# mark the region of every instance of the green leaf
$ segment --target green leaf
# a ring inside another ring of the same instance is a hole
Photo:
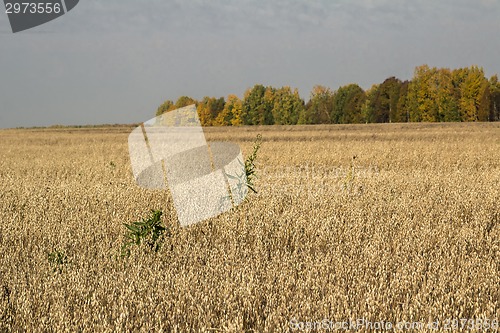
[[[237,180],[241,179],[237,177],[226,173],[226,176],[231,179]]]
[[[136,226],[128,224],[124,224],[126,228],[132,231],[137,233],[140,232],[139,228],[136,227]]]

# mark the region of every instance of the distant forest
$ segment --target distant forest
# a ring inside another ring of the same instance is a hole
[[[235,95],[230,95],[226,98],[204,97],[201,102],[184,95],[175,102],[166,100],[157,110],[157,116],[169,111],[195,103],[202,126],[272,125],[375,123],[400,122],[455,122],[500,121],[500,83],[496,74],[488,80],[485,76],[483,68],[476,66],[451,70],[447,68],[431,68],[427,65],[415,67],[414,76],[410,81],[402,81],[395,77],[390,77],[380,84],[376,84],[366,91],[356,84],[348,84],[335,90],[319,85],[314,87],[307,103],[300,96],[298,90],[287,86],[278,88],[258,84],[246,91],[242,99]]]

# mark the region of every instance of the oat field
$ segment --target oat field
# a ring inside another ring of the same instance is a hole
[[[132,127],[21,129],[0,131],[0,332],[279,332],[313,328],[326,331],[326,327],[310,326],[318,323],[354,321],[362,317],[368,322],[441,322],[438,331],[446,331],[443,322],[454,319],[500,320],[500,124],[399,124],[220,128],[206,128],[207,140],[239,143],[245,155],[250,153],[255,136],[261,132],[263,141],[258,160],[257,194],[248,194],[248,200],[230,212],[186,228],[179,227],[169,192],[136,187],[129,162],[127,139]],[[152,209],[163,210],[163,222],[171,230],[158,254],[136,246],[128,259],[119,256],[125,230],[123,225],[146,217]],[[357,331],[376,331],[376,327],[362,326]],[[423,326],[412,331],[431,331]],[[471,331],[461,326],[456,331]]]

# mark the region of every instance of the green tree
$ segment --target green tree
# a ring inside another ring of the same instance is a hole
[[[273,111],[276,97],[277,89],[269,86],[265,89],[263,100],[264,106],[264,124],[266,125],[270,125],[275,124],[274,114]]]
[[[342,123],[342,124],[363,122],[362,109],[366,96],[364,90],[356,84],[349,84],[341,87],[333,94],[333,107],[330,118],[333,123]]]
[[[399,115],[397,107],[399,100],[400,92],[402,84],[401,80],[394,77],[390,77],[385,80],[378,88],[374,97],[373,104],[373,120],[380,123],[396,121],[399,119]]]
[[[242,113],[244,124],[253,125],[269,125],[274,123],[272,113],[273,104],[269,97],[269,95],[273,93],[273,88],[269,87],[267,88],[262,85],[258,84],[246,91],[244,97],[242,107]],[[265,99],[266,91],[268,96]]]
[[[435,73],[436,77],[434,81],[436,82],[437,86],[437,91],[436,91],[438,111],[438,117],[437,121],[443,121],[447,122],[452,121],[460,121],[459,108],[459,100],[456,96],[455,91],[455,87],[453,83],[453,79],[452,72],[446,68],[442,68]]]
[[[363,115],[363,106],[366,100],[366,93],[362,88],[357,85],[353,85],[353,90],[351,90],[346,106],[344,114],[344,118],[343,123],[362,123],[366,121]]]
[[[398,111],[394,112],[392,122],[410,122],[409,112],[410,114],[410,109],[408,97],[409,89],[409,81],[405,80],[401,85],[399,94],[399,98],[396,107]]]
[[[305,107],[305,109],[299,116],[299,124],[324,124],[331,123],[331,115],[333,108],[333,99],[334,95],[332,91],[328,88],[323,86],[317,85],[313,89],[310,95],[310,98]]]
[[[175,107],[176,109],[188,106],[194,104],[196,105],[198,102],[194,99],[190,97],[186,96],[182,96],[178,98],[175,104]]]
[[[375,99],[378,94],[379,85],[375,83],[372,87],[365,92],[366,99],[362,107],[362,114],[363,118],[366,123],[371,123],[375,122],[374,112],[375,106]]]
[[[478,108],[478,121],[480,121],[484,122],[489,121],[490,117],[491,99],[490,85],[488,81],[484,81],[486,82],[483,82],[483,86],[481,90],[480,100]]]
[[[491,77],[490,82],[490,115],[489,120],[492,121],[500,121],[500,83],[497,75],[495,75]]]
[[[286,86],[275,91],[273,95],[273,100],[274,102],[272,112],[275,125],[276,124],[293,125],[298,123],[299,116],[303,111],[305,107],[304,102],[300,97],[297,89],[292,90],[290,87]]]

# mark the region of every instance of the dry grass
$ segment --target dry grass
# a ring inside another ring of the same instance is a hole
[[[127,139],[130,128],[86,129],[0,130],[0,330],[33,332],[120,331],[240,331],[273,332],[290,330],[289,320],[308,321],[332,320],[341,321],[363,317],[371,321],[424,321],[451,318],[477,318],[500,319],[500,124],[399,124],[346,126],[211,128],[206,130],[209,140],[228,140],[238,143],[248,155],[257,132],[264,134],[260,157],[259,193],[233,211],[183,230],[177,226],[169,192],[142,190],[133,183],[128,156]],[[123,240],[124,224],[146,216],[152,208],[164,210],[164,223],[173,229],[159,254],[135,250],[129,259],[116,258]],[[47,253],[64,252],[66,263],[50,263]]]

